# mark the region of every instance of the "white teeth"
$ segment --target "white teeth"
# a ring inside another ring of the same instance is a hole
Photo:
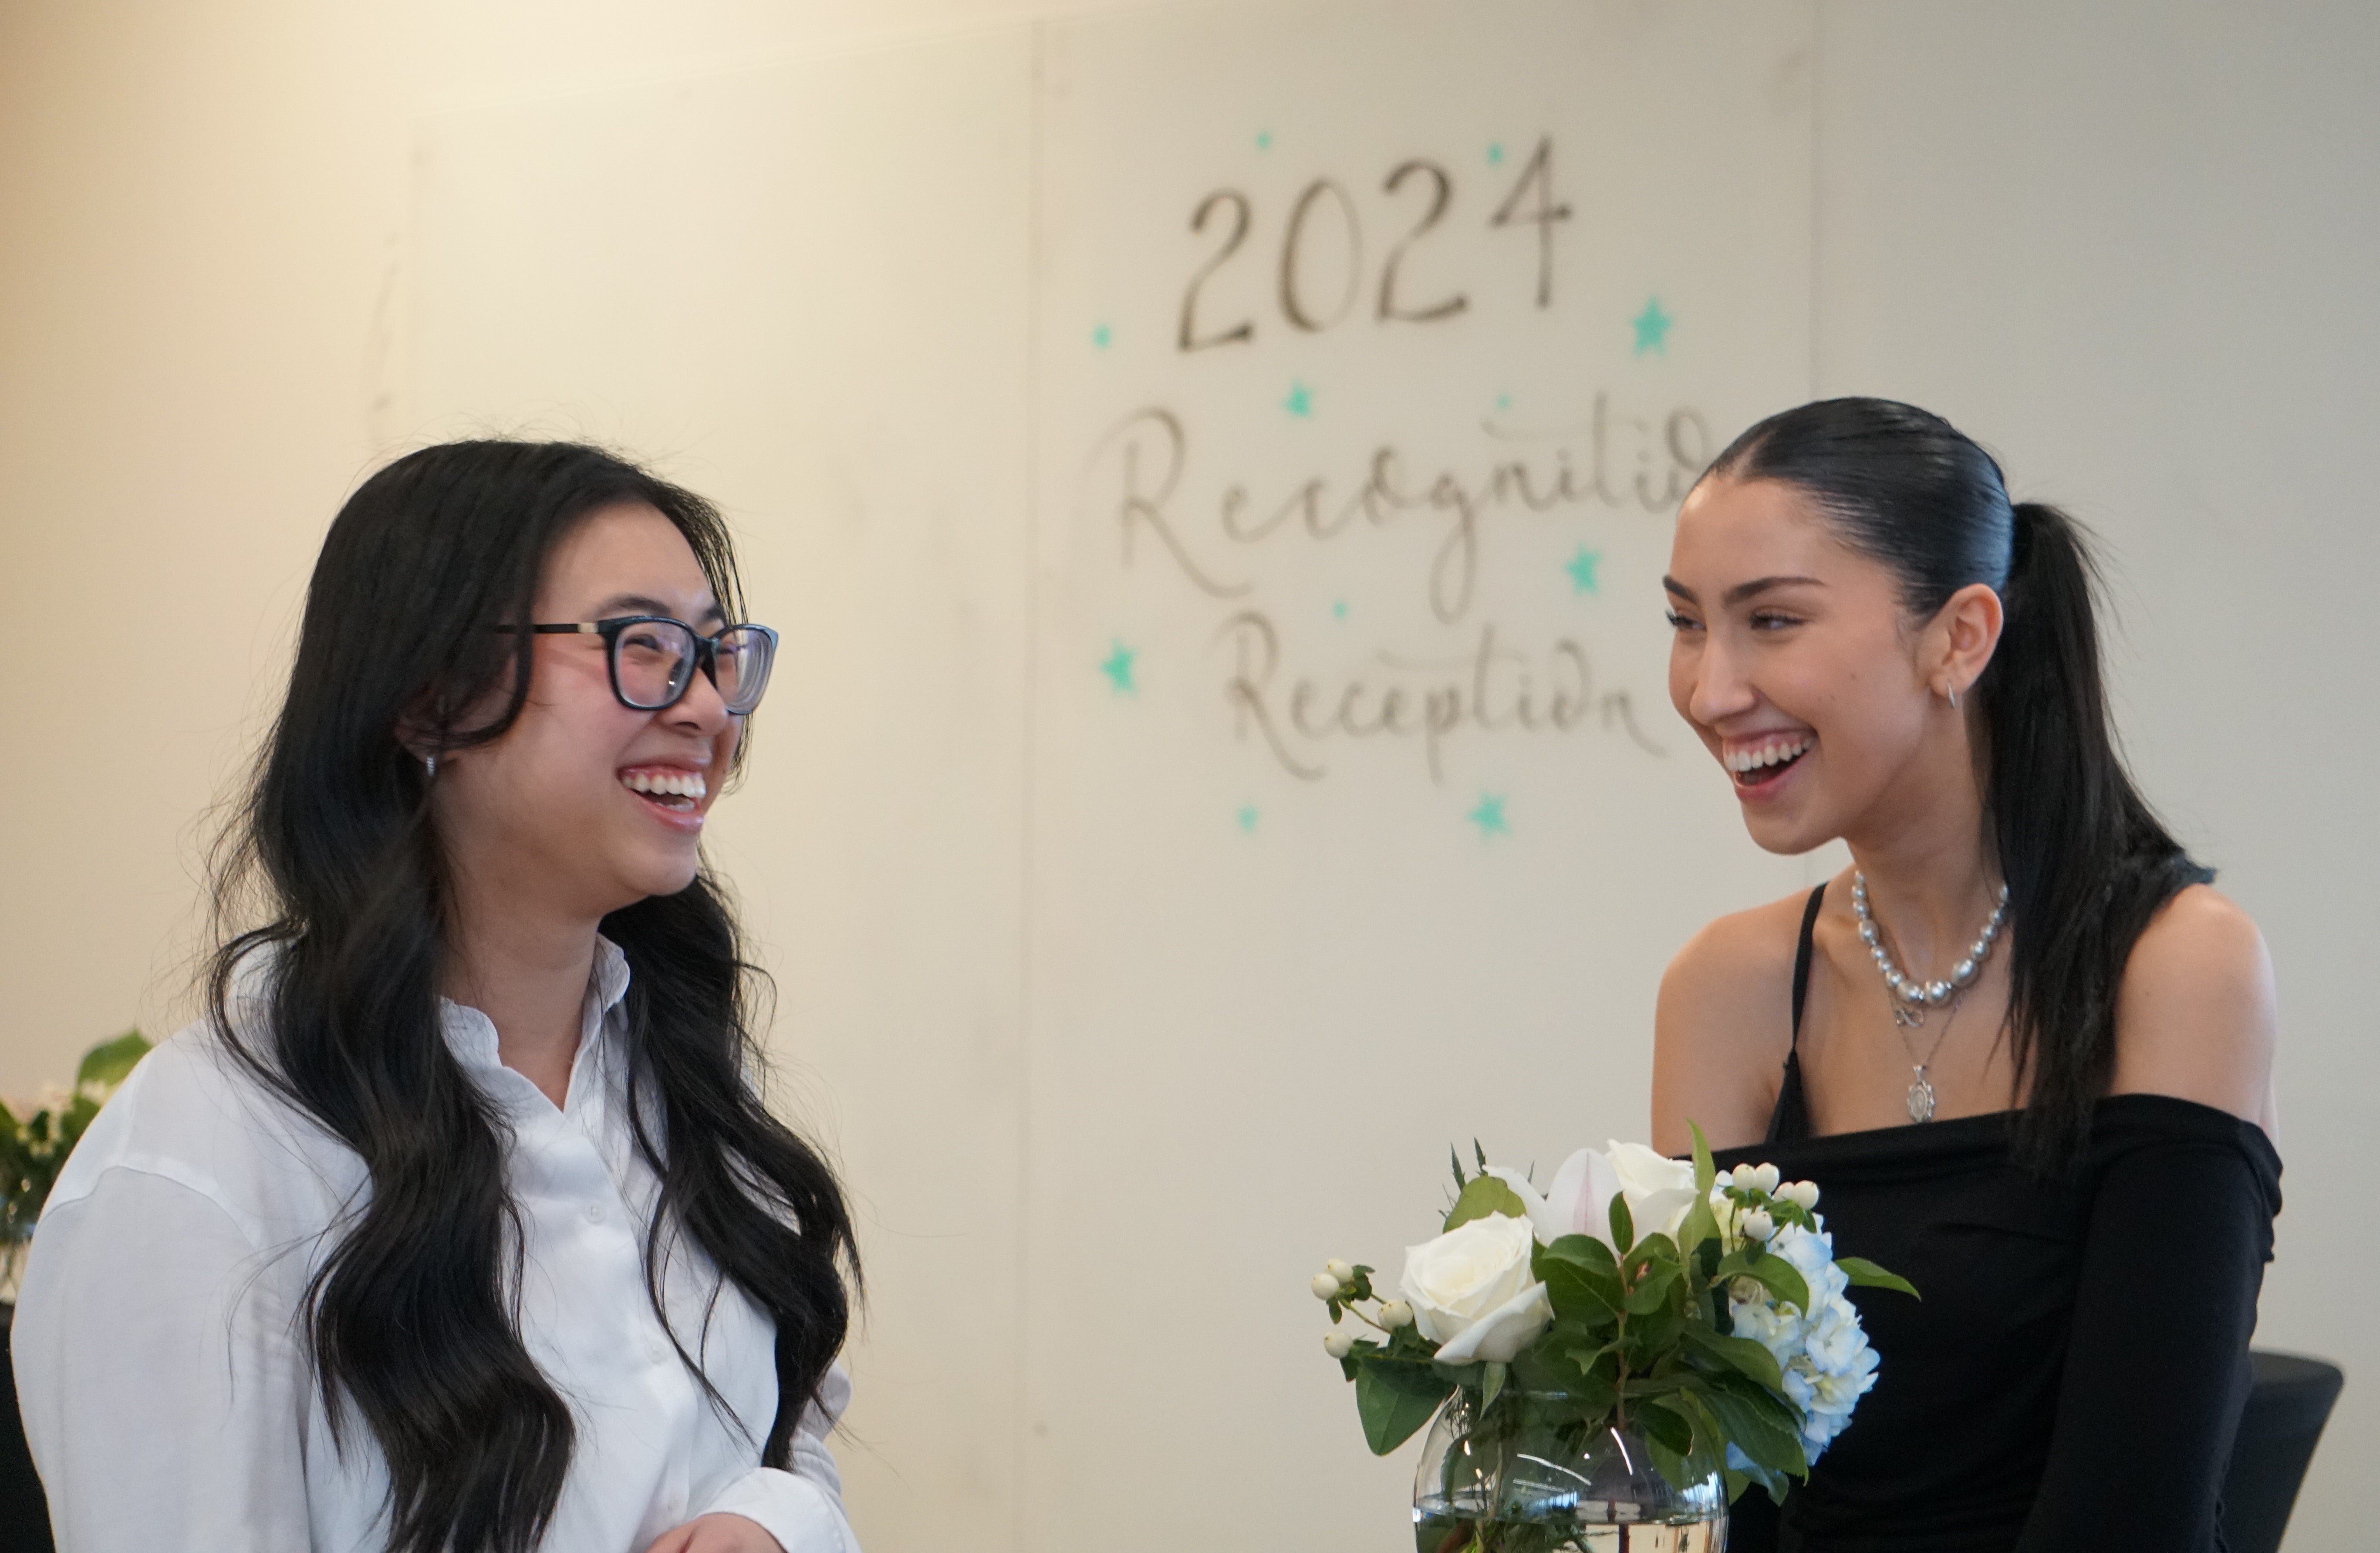
[[[632,791],[643,794],[699,799],[706,795],[707,786],[701,773],[650,773],[634,770],[623,776],[623,783]]]
[[[1726,757],[1724,764],[1733,772],[1741,773],[1787,761],[1806,752],[1813,741],[1806,737],[1788,743],[1764,746],[1755,750],[1735,752]]]

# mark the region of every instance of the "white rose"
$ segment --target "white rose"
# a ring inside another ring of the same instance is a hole
[[[1531,1220],[1493,1215],[1467,1222],[1423,1245],[1409,1247],[1399,1287],[1422,1335],[1440,1344],[1438,1357],[1445,1363],[1507,1362],[1551,1324],[1552,1313],[1544,1286],[1532,1279],[1530,1263],[1535,1241]]]
[[[1629,1206],[1632,1222],[1639,1238],[1657,1231],[1674,1236],[1697,1196],[1694,1167],[1690,1161],[1673,1160],[1643,1145],[1612,1141],[1609,1145],[1609,1158],[1621,1192]]]

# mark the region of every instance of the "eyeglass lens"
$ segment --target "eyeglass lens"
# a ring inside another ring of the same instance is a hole
[[[637,709],[652,710],[673,705],[684,695],[698,663],[698,646],[692,629],[675,622],[642,621],[623,628],[613,641],[613,669],[621,697]],[[714,679],[728,711],[739,714],[752,710],[765,689],[771,666],[772,646],[765,631],[739,626],[722,633],[716,640]]]

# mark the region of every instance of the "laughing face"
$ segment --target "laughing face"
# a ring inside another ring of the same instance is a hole
[[[1891,571],[1842,543],[1805,493],[1783,482],[1712,478],[1691,492],[1679,516],[1667,586],[1674,631],[1669,682],[1672,702],[1729,775],[1754,841],[1770,852],[1794,855],[1888,820],[1895,795],[1924,788],[1906,780],[1938,758],[1939,710],[1929,680],[1926,633],[1908,619]]]
[[[693,881],[705,819],[738,745],[742,720],[728,713],[711,679],[698,671],[677,704],[656,712],[625,707],[613,693],[605,642],[597,635],[538,635],[529,696],[516,721],[500,738],[442,758],[433,785],[440,830],[451,856],[509,900],[535,899],[564,915],[594,919],[650,895],[674,893]],[[540,588],[534,619],[545,623],[593,622],[625,615],[670,615],[709,636],[728,623],[691,550],[674,525],[650,505],[627,503],[585,517],[551,552]]]

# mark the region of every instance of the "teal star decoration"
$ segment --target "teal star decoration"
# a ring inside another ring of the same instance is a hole
[[[1102,323],[1094,327],[1091,335],[1092,341],[1096,347],[1105,349],[1110,346],[1112,336],[1108,325]]]
[[[1257,828],[1259,817],[1257,809],[1252,805],[1244,805],[1238,811],[1236,816],[1239,828],[1245,833],[1254,833]]]
[[[1674,321],[1663,309],[1656,297],[1649,299],[1643,311],[1632,321],[1635,333],[1634,354],[1640,356],[1653,350],[1666,355],[1666,334]]]
[[[1269,131],[1259,131],[1256,137],[1256,146],[1260,151],[1269,150],[1271,144],[1272,139]]]
[[[1564,568],[1572,581],[1574,593],[1595,594],[1600,592],[1597,571],[1600,558],[1599,552],[1591,551],[1582,546]]]
[[[1500,141],[1488,145],[1487,152],[1487,160],[1490,165],[1498,165],[1501,164],[1504,154],[1504,149]]]
[[[1511,834],[1504,812],[1505,795],[1483,793],[1478,804],[1466,819],[1478,826],[1483,838],[1500,833]]]
[[[1113,691],[1118,694],[1136,694],[1137,687],[1135,677],[1135,650],[1126,647],[1119,641],[1112,642],[1111,652],[1100,667],[1100,671],[1111,680]]]
[[[1294,417],[1306,418],[1312,414],[1311,392],[1301,382],[1293,382],[1283,403],[1288,413]]]

